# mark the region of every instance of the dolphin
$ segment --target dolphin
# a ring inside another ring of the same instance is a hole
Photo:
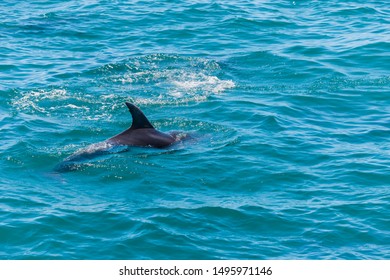
[[[138,107],[131,103],[125,102],[126,106],[127,106],[132,117],[132,125],[128,129],[102,142],[96,143],[78,151],[66,158],[61,163],[56,166],[55,171],[62,172],[77,169],[78,164],[83,161],[89,160],[98,156],[102,155],[127,151],[129,147],[143,147],[164,148],[189,137],[187,134],[175,131],[175,132],[166,133],[156,130],[145,115]]]

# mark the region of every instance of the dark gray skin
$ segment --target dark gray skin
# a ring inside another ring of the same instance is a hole
[[[161,132],[155,129],[140,109],[136,106],[128,102],[125,102],[132,116],[133,120],[131,127],[123,132],[104,141],[89,146],[81,150],[76,152],[67,158],[54,169],[58,172],[63,172],[75,170],[80,162],[92,159],[98,156],[118,152],[112,149],[115,147],[126,146],[148,147],[161,148],[167,147],[178,141],[184,140],[189,135],[175,132],[169,133],[171,134]]]
[[[161,148],[166,147],[177,141],[176,135],[164,133],[156,130],[149,121],[140,109],[134,105],[126,101],[127,108],[128,107],[133,119],[132,127],[115,136],[106,140],[106,142],[115,145],[137,146],[144,147],[150,147]]]

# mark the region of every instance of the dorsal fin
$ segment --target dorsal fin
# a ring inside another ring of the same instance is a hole
[[[128,107],[133,119],[132,125],[130,129],[152,128],[154,128],[147,118],[139,108],[133,104],[126,102],[127,107]]]

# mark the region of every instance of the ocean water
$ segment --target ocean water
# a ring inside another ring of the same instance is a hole
[[[87,0],[81,1],[37,0],[29,1],[3,0],[0,4],[0,187],[0,259],[390,259],[390,7],[386,1],[122,1]],[[191,139],[164,149],[134,148],[80,162],[72,172],[55,172],[55,166],[72,153],[117,134],[131,125],[131,118],[124,101],[133,102],[143,110],[153,124],[161,131],[179,130],[192,135]]]

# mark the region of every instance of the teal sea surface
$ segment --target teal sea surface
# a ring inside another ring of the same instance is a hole
[[[209,1],[35,0],[29,1],[1,0],[0,8],[0,259],[390,259],[390,6],[388,1]],[[191,135],[191,139],[162,149],[134,147],[79,162],[71,172],[56,172],[55,167],[74,152],[118,134],[130,126],[132,120],[125,104],[126,100],[140,107],[157,129],[165,132],[182,131]]]

